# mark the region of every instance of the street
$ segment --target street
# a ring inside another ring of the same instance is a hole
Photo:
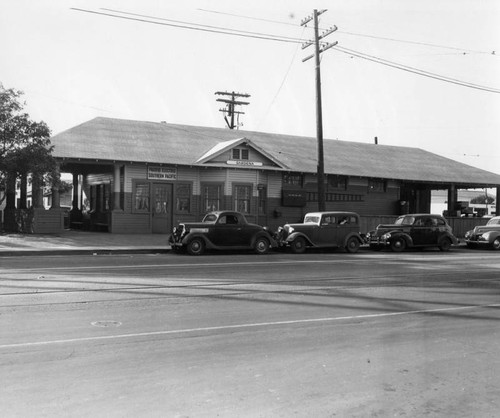
[[[9,257],[0,258],[0,375],[2,379],[0,401],[2,416],[9,417],[144,417],[425,417],[496,417],[500,408],[500,259],[497,252],[454,249],[448,253],[431,250],[400,253],[361,251],[355,255],[338,252],[309,252],[301,256],[276,252],[267,255],[215,253],[194,257],[181,254]]]

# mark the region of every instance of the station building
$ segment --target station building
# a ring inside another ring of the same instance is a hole
[[[199,221],[207,211],[229,209],[243,212],[249,221],[275,228],[288,222],[300,222],[305,213],[318,209],[317,172],[317,138],[266,133],[98,117],[58,134],[51,139],[61,171],[73,174],[73,200],[70,223],[71,227],[122,233],[168,233],[179,221]],[[500,176],[417,148],[391,146],[324,139],[326,210],[351,210],[376,223],[384,216],[393,217],[400,214],[431,211],[431,190],[447,190],[447,216],[457,216],[457,190],[472,188],[496,188],[498,212]],[[57,210],[58,199],[54,198],[54,205]]]

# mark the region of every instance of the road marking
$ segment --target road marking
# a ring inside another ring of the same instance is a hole
[[[430,309],[393,312],[374,314],[357,315],[337,317],[329,317],[267,322],[240,324],[193,328],[174,330],[155,331],[139,333],[134,333],[103,336],[86,337],[67,339],[42,341],[8,344],[0,345],[0,349],[39,346],[85,342],[133,338],[148,336],[184,334],[212,331],[221,331],[235,329],[244,329],[275,326],[280,325],[291,325],[312,323],[331,322],[347,320],[368,319],[408,315],[437,313],[444,312],[461,311],[474,309],[495,308],[500,307],[500,304],[475,305],[471,305],[459,307],[454,307]]]

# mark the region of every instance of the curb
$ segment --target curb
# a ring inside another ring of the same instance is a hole
[[[0,257],[25,256],[43,256],[66,255],[95,255],[130,254],[165,254],[170,252],[170,248],[152,248],[144,249],[136,248],[96,249],[84,248],[86,249],[76,249],[72,248],[66,249],[57,249],[39,250],[33,250],[29,249],[25,250],[0,250]]]

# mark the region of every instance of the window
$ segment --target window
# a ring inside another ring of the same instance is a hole
[[[258,214],[262,214],[266,213],[267,209],[267,188],[261,186],[258,190]]]
[[[288,173],[284,173],[283,176],[283,184],[286,185],[290,185],[302,187],[303,182],[303,178],[301,174]]]
[[[191,184],[177,184],[175,189],[176,203],[176,212],[183,213],[189,213],[191,209],[190,210],[191,196]]]
[[[133,212],[142,212],[147,213],[149,212],[150,194],[150,186],[148,182],[136,182],[134,186],[134,191]]]
[[[238,186],[234,186],[233,199],[234,197],[234,207],[236,211],[244,213],[250,213],[250,204],[251,190],[251,186],[244,186],[240,185]]]
[[[240,149],[236,148],[232,150],[232,159],[235,160],[248,160],[249,158],[249,150],[247,149]]]
[[[368,185],[369,192],[385,192],[386,188],[385,185],[385,181],[381,180],[375,180],[371,179],[373,180],[369,180],[369,187]]]
[[[206,212],[219,210],[221,207],[222,189],[222,185],[204,185],[202,188],[203,193],[202,196],[203,207]]]
[[[328,175],[327,177],[328,185],[333,188],[338,189],[346,190],[347,188],[347,177],[343,176],[333,175]]]

